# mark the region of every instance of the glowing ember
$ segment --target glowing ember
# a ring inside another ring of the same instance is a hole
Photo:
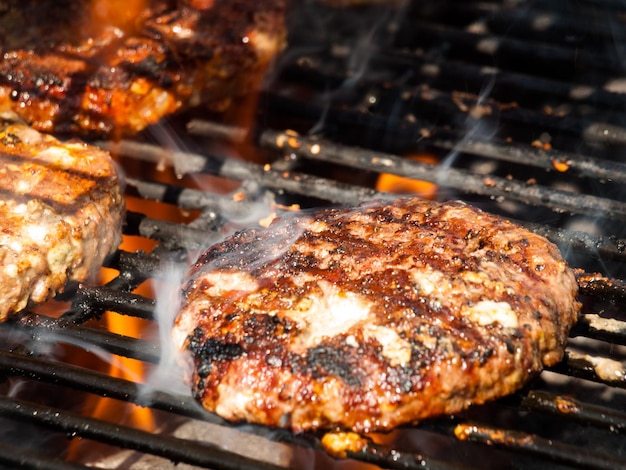
[[[545,142],[541,140],[535,140],[530,144],[534,147],[542,149],[547,151],[552,149],[551,143],[549,142]]]
[[[552,165],[556,171],[561,172],[565,172],[569,170],[569,166],[567,161],[561,160],[552,160]]]

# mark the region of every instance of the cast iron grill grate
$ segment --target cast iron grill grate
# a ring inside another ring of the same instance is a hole
[[[382,172],[438,184],[438,199],[460,198],[517,221],[557,243],[578,272],[583,311],[563,361],[517,394],[456,416],[431,420],[374,441],[348,458],[386,468],[454,469],[475,468],[618,468],[626,465],[625,418],[626,288],[626,202],[621,186],[626,180],[626,165],[619,159],[626,146],[622,62],[618,48],[625,38],[621,2],[588,0],[567,8],[557,1],[445,2],[414,1],[397,8],[377,6],[335,10],[307,3],[295,9],[293,19],[308,22],[306,27],[293,26],[289,48],[261,101],[253,142],[269,156],[267,166],[201,150],[207,141],[242,139],[242,130],[194,120],[189,122],[188,150],[175,150],[153,143],[148,132],[143,140],[99,143],[121,154],[121,164],[128,169],[127,196],[140,201],[155,201],[196,215],[191,223],[173,222],[152,213],[129,211],[124,235],[149,240],[156,246],[151,252],[117,251],[104,265],[117,273],[107,285],[73,285],[58,300],[70,302],[57,319],[35,311],[19,321],[0,325],[0,370],[5,383],[17,380],[53,387],[54,393],[82,393],[145,406],[167,416],[203,421],[228,429],[234,427],[200,409],[187,395],[153,389],[147,396],[138,383],[67,363],[38,352],[56,344],[78,345],[81,349],[131,358],[149,365],[157,364],[162,354],[157,343],[119,334],[92,326],[105,311],[154,322],[156,302],[135,292],[142,283],[166,278],[165,265],[186,263],[185,252],[199,250],[218,240],[230,220],[249,215],[251,204],[279,208],[283,205],[353,204],[384,195],[374,185]],[[270,462],[165,433],[152,433],[79,414],[72,407],[50,406],[44,397],[23,399],[5,393],[0,399],[0,416],[17,428],[26,424],[38,433],[73,437],[207,468],[275,468]],[[64,460],[59,453],[18,443],[0,446],[0,466],[71,469],[89,467]],[[207,175],[243,183],[236,197],[144,175],[165,162],[181,175]],[[242,432],[301,448],[322,449],[319,435],[294,436],[287,432],[248,426]],[[435,157],[437,163],[426,163],[407,158],[423,152]]]
[[[44,316],[31,315],[18,324],[3,324],[0,329],[3,335],[22,337],[18,349],[0,351],[0,368],[5,376],[22,377],[133,403],[185,417],[207,420],[227,427],[220,419],[199,410],[191,398],[164,392],[152,392],[147,400],[140,392],[136,383],[24,353],[30,342],[77,343],[150,363],[159,362],[159,349],[154,343],[82,326],[87,319],[106,310],[147,319],[153,318],[154,300],[127,292],[147,277],[158,277],[161,265],[158,253],[131,253],[120,251],[106,263],[122,273],[108,287],[80,286],[66,296],[73,298],[73,305],[66,315],[54,320]],[[178,461],[215,468],[272,468],[264,463],[244,460],[239,456],[190,442],[182,444],[178,438],[155,435],[49,407],[5,397],[0,402],[2,416],[43,426],[52,430],[155,454]],[[455,432],[462,437],[488,446],[503,447],[512,452],[583,468],[609,468],[624,462],[619,454],[597,451],[598,446],[583,448],[554,441],[537,434],[510,427],[501,428],[484,422],[479,409],[464,417],[425,424],[417,428],[429,433],[436,432],[452,440]],[[587,402],[583,393],[570,397],[552,389],[532,388],[496,406],[521,414],[537,414],[543,417],[556,416],[568,426],[582,426],[606,433],[603,438],[619,437],[626,427],[626,417],[619,409]],[[390,468],[463,468],[464,462],[444,462],[398,448],[392,449],[373,444],[368,450],[350,457]],[[606,377],[596,371],[596,362],[600,357],[568,350],[565,361],[553,369],[560,374],[581,378],[613,388],[625,388],[626,376],[623,369],[614,369],[614,377]],[[585,313],[572,335],[611,341],[614,346],[626,344],[626,322],[615,319],[603,320],[593,313]],[[599,302],[610,295],[615,303],[622,304],[626,301],[623,285],[600,278],[587,281],[580,275],[582,293]],[[27,468],[49,468],[45,459],[33,455]],[[4,464],[14,464],[17,457],[13,452],[0,456]],[[287,432],[281,432],[272,437],[287,441],[294,440]],[[56,462],[57,468],[77,468],[75,464]],[[314,444],[317,439],[311,435],[308,441]]]
[[[3,333],[19,334],[34,342],[80,342],[112,353],[150,362],[158,362],[159,349],[152,343],[74,324],[77,318],[83,320],[102,311],[109,310],[142,318],[153,318],[154,301],[128,292],[143,278],[159,275],[160,263],[154,254],[118,252],[108,263],[123,273],[115,280],[126,279],[103,287],[80,286],[70,296],[75,300],[68,314],[57,321],[32,315],[20,325],[2,325]],[[181,452],[181,443],[172,438],[156,436],[129,429],[121,432],[119,427],[61,410],[52,410],[43,406],[5,398],[2,402],[2,415],[39,424],[52,429],[147,452],[154,452],[177,461],[228,468],[241,458],[235,455],[225,457],[213,449],[190,446]],[[184,416],[220,421],[198,409],[190,398],[164,393],[153,393],[148,402],[143,402],[135,383],[110,377],[103,374],[52,362],[44,357],[34,357],[11,351],[1,351],[0,368],[5,375],[20,376],[131,402]],[[620,461],[618,456],[570,446],[562,447],[532,434],[526,434],[516,429],[503,429],[475,424],[466,424],[462,421],[440,423],[438,431],[446,435],[456,427],[465,430],[468,438],[532,455],[582,467],[606,468]],[[521,394],[515,406],[523,413],[532,412],[565,417],[573,423],[581,422],[585,425],[606,430],[608,436],[621,433],[625,424],[623,413],[609,407],[599,408],[582,400],[572,400],[558,394],[537,390],[531,390]],[[378,449],[374,445],[369,451],[351,457],[393,468],[422,468],[422,460],[431,468],[448,468],[448,464],[432,463],[420,455],[407,455],[401,450]],[[569,351],[565,362],[554,369],[560,373],[580,377],[622,389],[626,383],[623,370],[611,380],[598,376],[593,363],[595,356],[583,356]],[[626,323],[616,320],[606,326],[591,314],[585,314],[574,334],[592,338],[609,339],[616,345],[626,344]],[[598,279],[595,286],[582,284],[583,293],[593,296],[596,289],[604,298],[610,290],[616,302],[623,303],[626,297],[621,286]],[[264,468],[262,463],[246,462],[246,468]],[[283,433],[280,438],[288,440],[290,435]],[[218,464],[211,458],[219,458]]]

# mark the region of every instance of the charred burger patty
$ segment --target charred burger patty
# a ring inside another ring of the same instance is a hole
[[[578,319],[577,282],[555,246],[545,239],[511,223],[461,203],[438,203],[409,198],[369,203],[355,208],[326,210],[277,220],[267,230],[246,229],[205,252],[192,267],[183,288],[184,302],[175,323],[174,338],[188,360],[193,393],[204,407],[229,420],[242,420],[301,431],[320,428],[351,429],[360,432],[387,429],[435,415],[453,413],[515,391],[545,366],[560,361],[571,325]]]
[[[105,257],[120,244],[124,207],[119,180],[114,164],[108,153],[78,141],[62,142],[48,135],[42,134],[24,125],[0,122],[0,321],[23,309],[30,303],[43,302],[61,290],[69,280],[84,281],[96,272]]]

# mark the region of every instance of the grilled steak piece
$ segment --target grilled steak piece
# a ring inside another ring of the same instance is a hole
[[[3,55],[0,61],[0,111],[12,110],[39,131],[104,135],[113,133],[117,135],[133,134],[158,121],[163,117],[189,107],[204,104],[216,112],[228,108],[232,99],[247,93],[258,84],[267,65],[283,47],[285,39],[284,0],[251,1],[203,0],[139,0],[103,2],[99,0],[63,0],[59,1],[9,0],[6,12],[0,11],[0,45]]]
[[[356,208],[332,209],[277,220],[266,230],[249,229],[236,234],[205,252],[192,267],[183,286],[184,301],[174,326],[174,340],[188,362],[194,396],[208,409],[229,420],[242,420],[301,431],[322,428],[343,428],[363,432],[387,429],[440,414],[453,413],[515,391],[544,366],[555,364],[562,356],[569,329],[578,317],[577,282],[555,246],[545,239],[511,223],[461,203],[438,203],[409,198],[368,203]]]
[[[6,320],[9,315],[25,308],[27,304],[43,302],[61,290],[67,282],[88,280],[100,266],[104,258],[120,244],[124,208],[119,179],[113,162],[108,153],[77,141],[63,142],[21,124],[0,122],[0,321]]]

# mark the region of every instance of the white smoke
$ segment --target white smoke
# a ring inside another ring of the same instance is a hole
[[[467,143],[475,139],[490,139],[495,133],[497,129],[488,129],[480,119],[474,119],[469,112],[465,122],[465,131],[463,137],[458,141],[453,149],[447,154],[438,167],[438,175],[436,183],[445,187],[447,171],[453,167],[460,154],[460,149]],[[489,74],[489,78],[479,94],[475,105],[475,109],[480,109],[488,99],[496,83],[497,74]]]
[[[163,268],[163,279],[153,281],[157,299],[155,311],[155,321],[157,329],[157,341],[160,348],[160,360],[155,370],[148,375],[144,384],[141,388],[144,400],[148,400],[151,391],[157,390],[171,392],[190,396],[190,387],[184,383],[179,357],[172,338],[172,326],[180,304],[180,295],[182,281],[189,266],[184,264],[166,263]]]

